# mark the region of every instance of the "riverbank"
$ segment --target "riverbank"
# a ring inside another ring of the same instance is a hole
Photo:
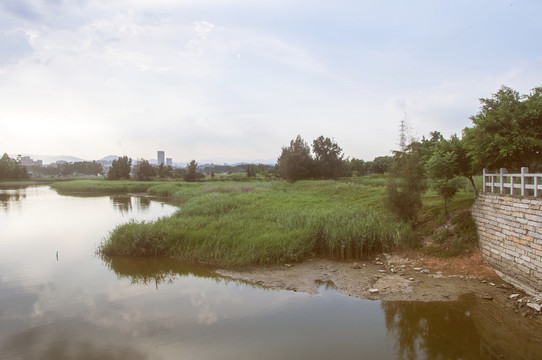
[[[332,288],[345,295],[361,299],[392,301],[454,301],[465,294],[473,294],[483,300],[493,302],[501,307],[534,319],[542,325],[542,317],[540,312],[529,306],[528,302],[540,305],[540,300],[528,296],[506,283],[486,264],[477,249],[468,256],[449,258],[430,257],[418,251],[398,252],[383,255],[364,261],[335,261],[327,259],[314,258],[298,263],[249,268],[241,271],[224,269],[216,270],[219,275],[269,288],[318,294],[322,286]]]

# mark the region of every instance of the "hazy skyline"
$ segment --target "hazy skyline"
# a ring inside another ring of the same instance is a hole
[[[177,162],[198,161],[230,162],[276,159],[282,148],[299,134],[309,143],[320,135],[331,137],[342,147],[346,156],[371,160],[399,147],[399,123],[407,113],[412,135],[419,138],[436,129],[447,137],[472,124],[468,117],[479,111],[479,97],[489,97],[504,84],[524,93],[542,84],[542,50],[539,45],[539,34],[542,27],[542,3],[538,1],[328,1],[282,1],[262,2],[243,0],[206,1],[140,0],[0,0],[0,152],[75,156],[84,159],[98,159],[111,154],[153,159],[159,149]]]

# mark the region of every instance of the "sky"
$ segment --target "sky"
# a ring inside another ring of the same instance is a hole
[[[156,150],[162,150],[176,162],[275,162],[283,147],[299,134],[308,144],[321,135],[335,139],[346,157],[370,160],[399,148],[399,123],[406,119],[411,137],[418,139],[436,130],[448,137],[473,125],[469,117],[478,113],[481,98],[488,98],[505,84],[525,95],[542,84],[542,1],[507,0],[410,0],[357,1],[279,0],[0,0],[0,153],[15,154],[71,155],[91,161],[109,155],[127,155],[135,159],[156,159]]]

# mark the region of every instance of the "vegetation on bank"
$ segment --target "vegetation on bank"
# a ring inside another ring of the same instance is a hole
[[[117,227],[101,245],[99,250],[103,255],[173,256],[192,262],[226,266],[237,266],[291,262],[311,256],[323,256],[335,259],[357,259],[398,247],[411,247],[415,241],[415,234],[408,224],[394,220],[381,206],[384,189],[380,187],[369,187],[354,183],[326,181],[302,181],[297,183],[275,182],[231,183],[170,183],[151,186],[147,193],[167,196],[182,202],[182,206],[174,215],[151,222],[131,222]]]
[[[51,184],[51,187],[62,193],[87,193],[98,194],[121,193],[145,193],[149,188],[158,184],[162,184],[163,182],[154,181],[144,182],[140,181],[120,180],[111,181],[101,180],[93,180],[85,179],[83,180],[78,180],[58,182]]]

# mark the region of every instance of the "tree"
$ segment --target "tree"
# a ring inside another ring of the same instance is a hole
[[[347,161],[347,165],[352,173],[352,176],[363,176],[367,173],[368,169],[368,163],[361,159],[351,158],[353,159],[351,159]]]
[[[134,169],[134,175],[136,179],[137,180],[142,181],[146,181],[152,179],[150,178],[156,175],[156,173],[155,169],[147,160],[143,159],[142,160],[138,162]]]
[[[423,146],[418,142],[413,142],[406,147],[404,151],[399,151],[395,152],[393,165],[391,168],[386,189],[387,194],[385,203],[389,210],[404,221],[414,221],[422,205],[421,194],[425,189],[424,171],[421,159]]]
[[[456,154],[453,151],[445,152],[437,150],[426,163],[424,167],[428,177],[433,180],[432,186],[443,199],[444,201],[444,209],[446,215],[447,213],[447,204],[457,192],[460,185],[456,176],[459,173]]]
[[[158,168],[158,169],[157,173],[160,178],[165,178],[172,177],[173,173],[173,169],[172,166],[167,165],[167,166],[162,163],[161,163]]]
[[[257,169],[255,165],[251,164],[250,163],[247,167],[247,177],[255,177],[257,173]]]
[[[291,140],[289,147],[283,147],[280,157],[278,159],[277,165],[279,174],[282,178],[293,181],[312,178],[314,166],[314,161],[310,153],[310,149],[306,142],[298,135],[295,140]]]
[[[394,163],[394,158],[389,156],[380,156],[380,157],[373,158],[375,159],[367,165],[369,165],[369,170],[371,173],[378,174],[384,174],[388,172],[392,169],[393,161]]]
[[[186,172],[184,176],[184,180],[188,182],[193,182],[197,181],[198,177],[197,170],[197,164],[195,160],[191,160],[191,162],[187,165]]]
[[[29,175],[25,168],[20,164],[20,155],[18,159],[11,159],[6,152],[0,160],[0,180],[21,180],[28,179]]]
[[[130,179],[130,175],[131,169],[132,159],[127,157],[128,156],[123,156],[113,161],[108,173],[108,180],[126,179]]]
[[[474,127],[463,129],[463,137],[468,151],[468,155],[472,157],[475,169],[480,170],[485,167],[494,170],[502,167],[518,171],[522,166],[528,166],[535,169],[542,164],[542,87],[534,88],[529,95],[521,95],[516,91],[503,85],[496,94],[492,94],[491,99],[480,98],[481,108],[477,114],[471,117]]]
[[[313,142],[312,148],[315,155],[315,176],[325,179],[338,179],[345,171],[345,166],[342,153],[342,149],[328,137],[321,136],[316,139]]]

